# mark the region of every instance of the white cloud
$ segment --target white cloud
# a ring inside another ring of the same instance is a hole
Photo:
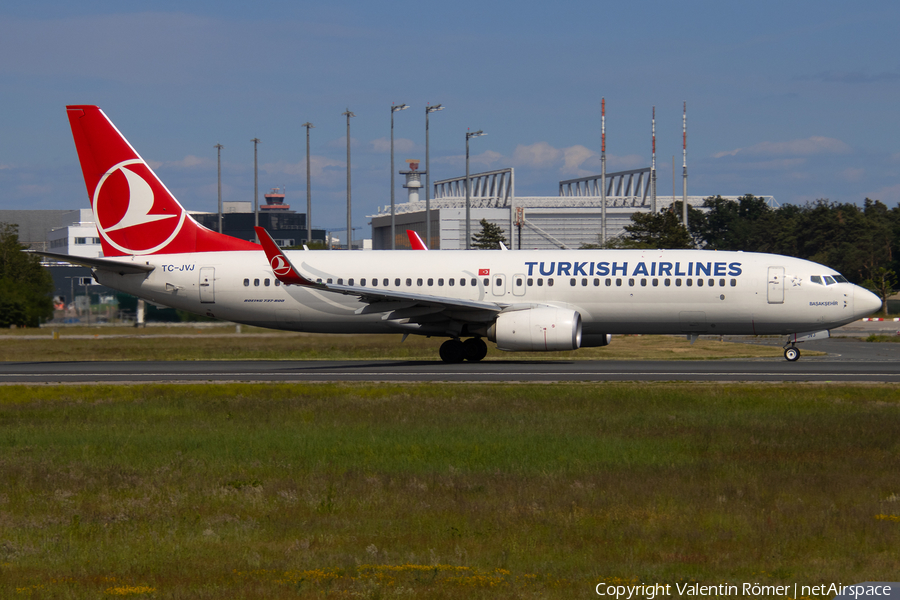
[[[564,156],[564,165],[562,169],[562,173],[572,173],[585,176],[588,174],[580,168],[585,162],[597,156],[597,153],[581,145],[575,145],[563,150]]]
[[[739,154],[753,156],[805,156],[821,154],[839,154],[846,153],[851,150],[850,146],[839,140],[822,136],[812,136],[808,138],[779,142],[763,142],[744,148],[738,148],[733,150],[719,152],[713,155],[714,158],[722,158],[728,156],[735,156]]]
[[[412,152],[415,148],[415,144],[412,140],[404,138],[395,138],[394,143],[394,148],[395,154],[398,152]],[[390,138],[379,138],[371,142],[373,151],[379,153],[390,153]]]
[[[874,192],[866,194],[866,196],[872,199],[880,200],[885,203],[900,202],[900,184],[883,187]]]
[[[513,163],[517,166],[521,166],[537,168],[546,168],[555,166],[563,155],[563,152],[553,147],[546,142],[539,142],[529,145],[518,145],[515,149],[512,159]]]

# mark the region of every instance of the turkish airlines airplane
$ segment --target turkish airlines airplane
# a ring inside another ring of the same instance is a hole
[[[486,339],[505,351],[558,351],[609,345],[611,334],[684,334],[692,343],[700,334],[786,335],[785,358],[794,362],[800,355],[795,343],[828,337],[828,330],[867,315],[880,308],[880,299],[827,267],[800,259],[768,254],[690,250],[368,251],[282,251],[263,228],[256,229],[261,245],[216,233],[196,223],[100,109],[95,106],[66,107],[105,258],[93,259],[41,252],[45,256],[91,267],[97,282],[153,302],[229,321],[277,329],[326,333],[403,333],[447,338],[439,352],[445,362],[480,361],[487,353]]]

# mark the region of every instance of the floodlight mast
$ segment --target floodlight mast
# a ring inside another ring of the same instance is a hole
[[[466,238],[465,249],[469,250],[471,246],[470,192],[470,181],[469,158],[470,154],[469,149],[469,139],[486,135],[481,129],[476,132],[467,131],[466,136],[466,219]]]
[[[391,244],[390,248],[394,250],[396,245],[395,222],[395,199],[394,166],[394,113],[400,110],[404,110],[409,107],[405,104],[391,106],[390,151],[390,185],[391,191],[390,195],[391,199]]]
[[[213,147],[217,149],[218,181],[218,233],[222,234],[223,224],[223,215],[221,177],[221,150],[225,147],[219,143],[218,143]]]
[[[430,113],[439,111],[444,109],[443,105],[440,104],[432,106],[427,104],[425,109],[426,119],[426,167],[425,171],[426,181],[425,185],[426,193],[425,199],[426,203],[425,209],[426,229],[426,247],[431,249],[431,230],[430,207],[430,172],[429,149],[429,117]]]
[[[300,125],[306,128],[306,176],[307,198],[307,213],[306,217],[307,223],[307,243],[310,244],[312,240],[311,235],[311,193],[310,170],[310,129],[315,127],[310,121]]]
[[[347,180],[347,234],[348,240],[347,247],[348,251],[352,249],[352,240],[351,213],[351,169],[350,136],[350,118],[357,116],[348,109],[341,115],[346,116],[346,138],[347,172],[346,176]]]
[[[251,140],[254,144],[254,217],[255,227],[259,227],[258,193],[258,151],[257,153],[258,144],[261,140],[254,138]]]

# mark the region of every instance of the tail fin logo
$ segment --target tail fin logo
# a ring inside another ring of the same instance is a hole
[[[286,262],[285,258],[281,255],[276,255],[272,257],[270,263],[275,274],[280,276],[284,276],[289,274],[291,270],[291,266]]]
[[[134,255],[150,254],[163,249],[177,237],[185,222],[186,212],[174,199],[144,162],[138,158],[120,162],[105,173],[96,186],[92,203],[99,232],[108,243],[121,252]]]

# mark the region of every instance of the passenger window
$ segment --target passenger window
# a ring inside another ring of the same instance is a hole
[[[654,278],[652,281],[653,288],[654,287],[658,287],[659,282],[658,279]]]
[[[552,278],[548,278],[548,286],[553,286],[554,284],[554,279]]]
[[[622,280],[621,278],[617,278],[616,281],[616,286],[618,287],[622,286]]]
[[[719,286],[721,287],[725,287],[726,283],[725,279],[720,279],[719,282]]]
[[[245,287],[249,287],[250,283],[250,280],[247,278],[245,278],[243,282],[243,283]]]
[[[254,279],[254,286],[258,287],[260,284],[260,280],[258,279]]]
[[[515,285],[520,288],[523,284],[523,280],[521,278],[517,278],[516,281]]]
[[[434,282],[433,278],[428,278],[427,283],[427,284],[429,287],[433,286]]]
[[[531,287],[532,285],[533,287],[534,282],[533,278],[528,278],[527,281],[527,286]]]
[[[543,286],[543,280],[542,278],[538,278],[537,281],[537,285],[540,286],[538,287]]]
[[[629,286],[632,287],[635,285],[635,280],[632,278],[631,277],[628,281]]]
[[[476,287],[477,285],[477,279],[475,278],[471,278],[471,282],[470,282],[472,287]]]
[[[715,280],[713,279],[709,279],[708,282],[708,286],[710,287],[714,287],[715,285]]]
[[[444,284],[444,280],[443,278],[439,278],[438,281],[438,286],[443,286]]]
[[[574,287],[575,286],[577,285],[577,280],[574,278],[570,278],[570,286]]]
[[[366,279],[364,278],[363,277],[360,281],[361,288],[366,286]]]
[[[608,277],[605,281],[605,285],[608,287],[610,287],[612,283],[612,280],[609,278]]]
[[[599,278],[595,278],[593,281],[593,285],[597,288],[600,284],[600,280]]]
[[[350,286],[354,286],[354,281],[356,281],[352,278],[351,277],[348,281],[348,285]]]
[[[682,282],[680,278],[677,278],[675,281],[675,283],[676,287],[680,287],[682,284]]]
[[[686,279],[686,285],[687,287],[691,287],[692,285],[692,280],[690,279]]]
[[[702,287],[703,285],[703,281],[702,279],[698,279],[697,282],[698,287]]]
[[[401,283],[401,279],[399,278],[395,278],[395,282],[394,283],[395,287],[400,287]]]
[[[821,276],[815,275],[814,275],[810,277],[810,281],[817,284],[822,285],[823,283]]]
[[[417,286],[421,287],[423,284],[423,279],[421,278],[417,278]]]
[[[646,278],[642,278],[641,281],[641,285],[642,287],[646,287],[647,285],[647,280]]]
[[[484,278],[483,283],[484,287],[489,287],[490,285],[490,283],[489,278]]]
[[[342,278],[338,278],[337,280],[337,284],[339,285],[343,285],[343,280]]]
[[[736,287],[737,283],[737,280],[735,279],[731,279],[731,287]]]
[[[671,280],[668,278],[667,277],[664,281],[664,285],[667,287],[670,287],[671,283]]]
[[[588,284],[588,280],[587,278],[583,278],[582,281],[582,286],[587,286]]]
[[[280,287],[281,285],[281,281],[276,279],[275,281],[275,285],[276,287]]]
[[[406,281],[406,285],[407,287],[411,287],[412,285],[412,280],[411,278],[407,278]]]
[[[378,280],[377,278],[373,278],[372,281],[372,285],[373,287],[377,287],[378,285]]]
[[[448,281],[449,286],[454,286],[455,284],[455,280],[454,278],[450,278]]]
[[[460,278],[460,286],[464,286],[466,285],[466,281],[465,278]]]

